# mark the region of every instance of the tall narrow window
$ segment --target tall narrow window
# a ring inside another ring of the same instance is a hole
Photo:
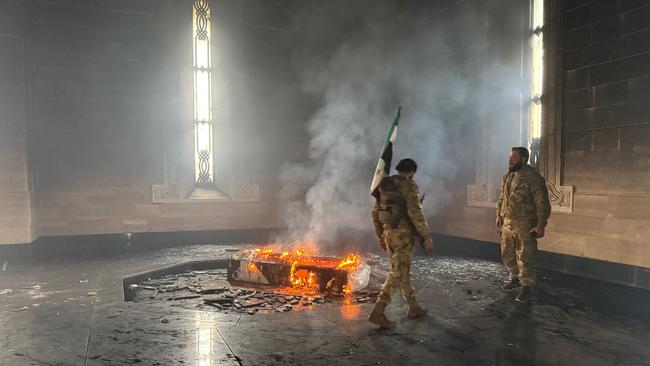
[[[530,94],[529,117],[529,125],[528,142],[531,153],[530,164],[539,168],[540,148],[540,143],[542,127],[542,106],[543,84],[543,63],[544,59],[543,50],[544,10],[544,0],[531,0],[531,12],[530,65]]]
[[[211,36],[211,12],[209,0],[195,0],[193,7],[193,68],[194,90],[194,111],[195,163],[195,182],[197,186],[211,185],[214,181],[214,173],[212,123],[212,99],[211,95],[212,83]]]

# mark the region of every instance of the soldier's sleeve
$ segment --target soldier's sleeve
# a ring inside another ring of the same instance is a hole
[[[541,175],[536,175],[535,179],[531,187],[534,202],[539,226],[544,227],[546,226],[551,213],[551,209],[549,197],[548,192],[546,185],[545,180]]]
[[[426,239],[430,237],[430,230],[422,211],[422,207],[419,194],[419,190],[417,185],[414,181],[409,181],[404,184],[402,193],[404,194],[407,212],[411,221],[415,227],[419,236]]]
[[[383,224],[379,221],[379,217],[378,213],[379,205],[378,203],[375,203],[371,213],[374,227],[376,234],[379,239],[379,240],[383,240]]]
[[[504,196],[506,177],[507,179],[507,174],[503,176],[502,181],[501,188],[498,201],[497,203],[496,214],[497,217],[502,217],[503,215]]]

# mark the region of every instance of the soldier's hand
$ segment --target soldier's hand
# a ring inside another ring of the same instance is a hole
[[[543,227],[536,227],[531,230],[531,235],[532,233],[533,238],[540,238],[544,237],[545,233],[545,228]]]
[[[386,244],[384,240],[380,240],[379,242],[379,246],[383,251],[387,251],[387,249],[388,249]]]
[[[496,225],[497,227],[501,227],[503,225],[503,221],[501,216],[497,216],[496,221]]]
[[[433,252],[434,246],[432,238],[428,237],[424,242],[424,249],[425,253],[430,254]]]

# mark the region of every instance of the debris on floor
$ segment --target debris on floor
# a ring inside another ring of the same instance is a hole
[[[35,290],[39,290],[47,285],[47,283],[35,282],[31,283],[31,284],[23,286],[23,289]]]
[[[30,309],[26,306],[23,307],[15,309],[9,309],[9,311],[15,312],[24,311]]]
[[[252,315],[258,314],[281,313],[297,310],[296,305],[303,309],[308,309],[325,304],[347,304],[361,304],[374,301],[379,294],[377,290],[366,289],[347,295],[329,292],[310,292],[290,287],[268,286],[238,283],[232,284],[227,280],[227,274],[225,268],[207,271],[189,271],[178,274],[171,274],[160,278],[150,279],[137,284],[131,284],[126,287],[134,293],[133,302],[156,301],[163,301],[191,308],[202,308],[225,313],[238,313]]]

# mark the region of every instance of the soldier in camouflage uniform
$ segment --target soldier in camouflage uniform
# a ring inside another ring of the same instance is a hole
[[[505,291],[511,291],[520,288],[516,301],[529,302],[532,296],[532,286],[536,284],[535,263],[535,257],[537,250],[537,238],[543,238],[551,210],[548,193],[544,178],[533,168],[528,164],[529,152],[525,147],[513,147],[509,157],[509,171],[504,175],[501,190],[501,194],[497,205],[496,220],[497,227],[501,227],[501,237],[500,244],[502,261],[509,271],[509,282],[501,287]]]
[[[384,311],[391,299],[391,290],[400,288],[408,306],[408,318],[416,318],[426,314],[427,310],[416,301],[410,275],[411,257],[415,236],[418,235],[424,240],[426,252],[430,252],[434,249],[428,225],[423,215],[418,186],[412,179],[417,169],[417,164],[411,159],[403,159],[396,167],[398,174],[383,179],[379,186],[379,199],[372,211],[373,224],[382,250],[387,250],[390,256],[390,273],[383,286],[377,301],[368,318],[369,321],[378,325],[382,328],[388,328],[392,325],[384,315]]]

